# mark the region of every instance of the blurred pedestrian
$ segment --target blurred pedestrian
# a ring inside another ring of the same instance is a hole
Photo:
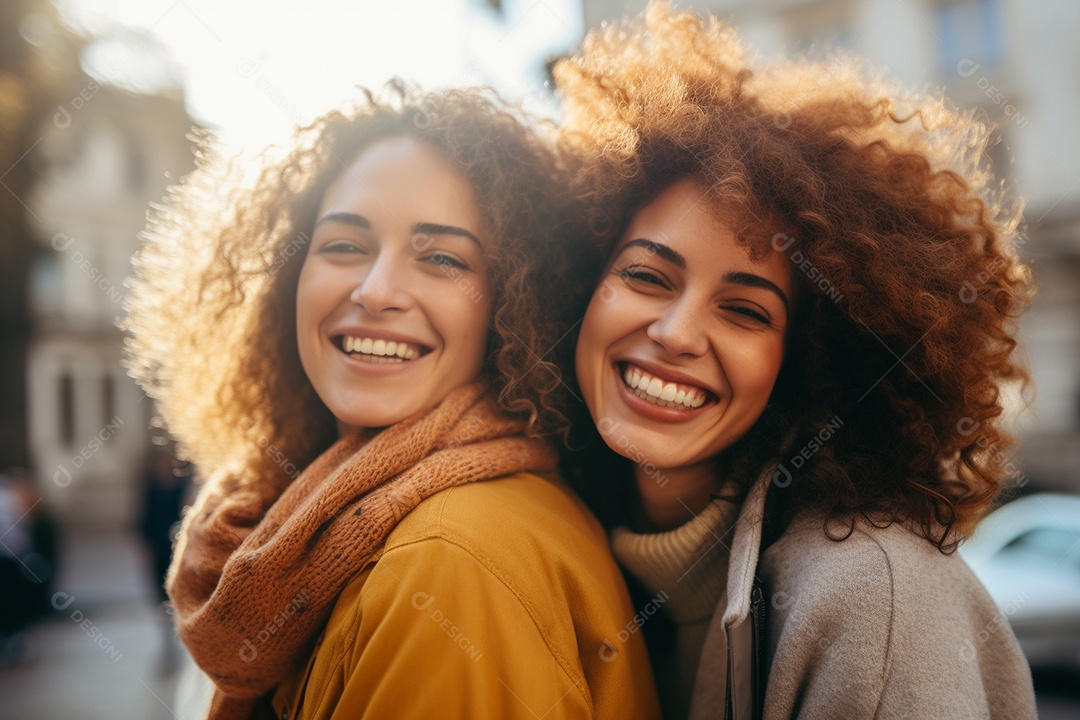
[[[152,582],[158,605],[158,612],[163,632],[162,674],[168,674],[175,666],[178,648],[164,584],[171,558],[173,546],[181,515],[181,511],[190,488],[190,471],[179,465],[170,449],[162,446],[155,446],[151,453],[143,479],[143,500],[139,531],[150,556],[152,568]]]
[[[48,598],[57,558],[58,536],[56,525],[48,513],[35,489],[31,472],[15,467],[0,474],[0,660],[15,662],[24,660],[29,650],[23,631],[35,620],[45,614],[49,608]]]

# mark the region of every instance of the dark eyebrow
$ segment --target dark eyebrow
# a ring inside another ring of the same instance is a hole
[[[781,288],[769,280],[756,274],[744,272],[729,272],[724,275],[723,281],[739,285],[769,290],[778,296],[784,304],[786,310],[790,311],[790,304],[788,298]],[[642,238],[638,238],[628,241],[620,250],[620,254],[628,248],[633,247],[640,247],[650,254],[655,254],[683,270],[686,266],[686,259],[671,247]]]
[[[365,229],[371,229],[371,222],[365,217],[354,213],[344,212],[331,212],[319,218],[315,225],[316,228],[324,222],[337,222]]]
[[[629,241],[621,248],[620,253],[631,247],[640,247],[650,254],[655,254],[682,269],[686,268],[686,262],[683,256],[668,246],[649,240],[642,238],[638,238]]]
[[[750,273],[742,272],[729,272],[724,275],[724,280],[731,283],[749,287],[759,288],[771,291],[779,297],[783,303],[786,310],[790,310],[789,300],[783,290],[771,281],[761,276]]]
[[[471,240],[482,247],[481,242],[478,237],[468,230],[459,227],[432,223],[417,223],[413,228],[414,235],[418,234],[435,235],[448,235],[464,237]],[[315,224],[315,228],[324,222],[337,222],[365,229],[371,229],[371,222],[365,217],[358,214],[346,212],[331,212],[323,216]]]
[[[464,237],[473,241],[482,248],[482,244],[477,236],[465,229],[455,226],[451,226],[432,223],[417,223],[413,228],[413,234],[440,235],[448,235]]]

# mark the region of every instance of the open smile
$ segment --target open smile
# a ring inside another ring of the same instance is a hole
[[[676,415],[683,417],[690,413],[694,413],[704,406],[720,401],[716,394],[701,386],[692,384],[669,378],[627,361],[620,361],[614,364],[625,391],[634,397],[658,409],[663,408],[676,411]]]
[[[432,348],[413,343],[376,338],[348,335],[337,335],[330,339],[336,347],[351,358],[363,362],[375,364],[403,364],[417,359],[431,352]]]

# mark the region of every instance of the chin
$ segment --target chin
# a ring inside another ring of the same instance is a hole
[[[377,430],[385,428],[395,424],[406,418],[406,416],[335,416],[341,424],[345,425],[358,430]]]

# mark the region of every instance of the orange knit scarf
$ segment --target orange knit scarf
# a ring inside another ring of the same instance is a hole
[[[544,471],[555,468],[555,452],[544,442],[523,437],[523,424],[506,416],[478,382],[452,392],[436,409],[385,429],[364,445],[360,435],[345,436],[330,447],[278,496],[275,488],[253,487],[225,474],[210,479],[185,517],[166,586],[175,608],[178,633],[198,664],[217,684],[209,719],[251,718],[263,697],[306,660],[340,592],[376,553],[394,527],[420,502],[443,489],[527,470]]]

